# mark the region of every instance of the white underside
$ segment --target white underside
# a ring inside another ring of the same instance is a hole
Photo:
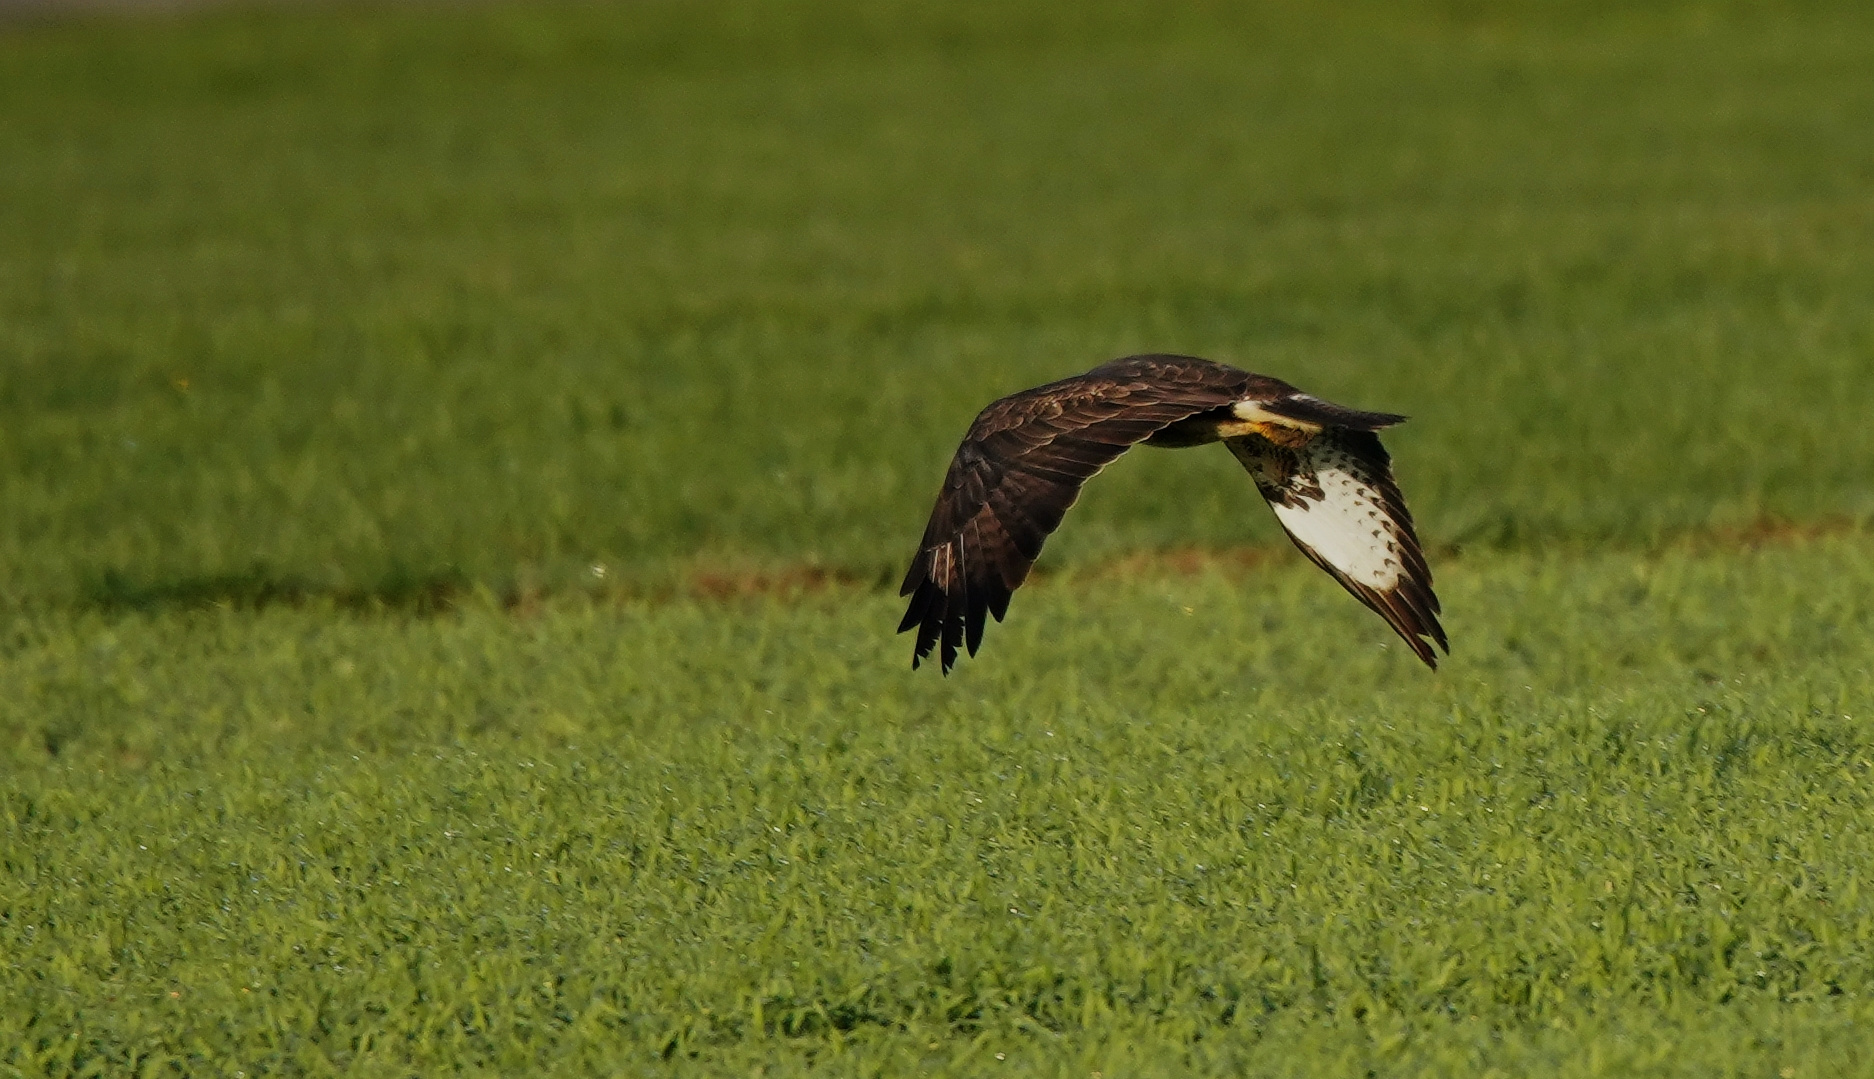
[[[1383,592],[1396,587],[1403,572],[1398,547],[1389,527],[1386,512],[1373,491],[1360,477],[1331,461],[1316,461],[1315,477],[1326,496],[1320,501],[1305,501],[1302,508],[1271,503],[1278,520],[1294,537],[1351,580]]]

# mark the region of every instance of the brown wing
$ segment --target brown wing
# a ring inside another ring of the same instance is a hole
[[[1082,375],[1003,398],[986,407],[972,425],[952,461],[923,538],[900,590],[911,598],[899,632],[917,629],[913,668],[941,642],[941,670],[950,671],[961,645],[976,654],[988,615],[1003,619],[1012,592],[1023,582],[1048,537],[1077,498],[1082,484],[1130,447],[1175,422],[1228,405],[1265,386],[1287,389],[1286,385],[1227,366],[1188,357],[1146,356],[1114,361]]]
[[[1229,449],[1248,470],[1291,539],[1301,551],[1390,624],[1424,663],[1436,669],[1436,654],[1426,637],[1449,652],[1432,578],[1404,500],[1391,473],[1390,459],[1373,430],[1330,425],[1304,444],[1288,448],[1256,435],[1224,440]],[[1383,426],[1400,418],[1375,414],[1370,418],[1385,421],[1360,427]]]

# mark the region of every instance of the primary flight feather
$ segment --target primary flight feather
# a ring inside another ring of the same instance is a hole
[[[949,672],[961,647],[975,655],[989,614],[1002,621],[1010,598],[1087,480],[1133,445],[1183,447],[1221,441],[1246,469],[1296,547],[1390,624],[1427,666],[1437,667],[1432,641],[1449,652],[1429,569],[1376,431],[1403,421],[1404,416],[1354,410],[1303,393],[1279,380],[1194,357],[1151,355],[1115,360],[1086,373],[998,399],[979,414],[958,449],[900,593],[912,598],[898,632],[916,630],[913,668],[938,647],[942,671]]]

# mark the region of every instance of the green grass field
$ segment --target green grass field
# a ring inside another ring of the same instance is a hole
[[[1814,1076],[1874,1074],[1874,348],[1874,10],[1852,3],[1180,4],[649,0],[625,5],[345,6],[0,19],[0,1075],[784,1074]],[[1413,414],[1388,440],[1438,568],[1455,654],[1435,676],[1291,550],[1223,452],[1131,454],[1093,484],[981,655],[947,680],[910,670],[892,594],[958,434],[989,398],[1137,350],[1199,352],[1349,403]]]

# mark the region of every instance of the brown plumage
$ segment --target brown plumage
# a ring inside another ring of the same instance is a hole
[[[911,598],[899,632],[916,630],[913,668],[936,647],[946,674],[961,648],[977,653],[988,615],[1002,621],[1009,602],[1085,481],[1136,443],[1177,448],[1222,440],[1250,474],[1291,538],[1306,555],[1389,623],[1427,665],[1436,667],[1436,655],[1426,637],[1449,652],[1430,572],[1376,431],[1405,417],[1350,409],[1301,393],[1282,381],[1193,357],[1153,355],[1117,360],[1076,376],[1002,398],[981,411],[958,449],[900,593]]]

